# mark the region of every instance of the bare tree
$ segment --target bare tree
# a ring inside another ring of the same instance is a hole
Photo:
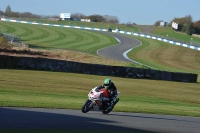
[[[111,23],[119,23],[119,21],[117,17],[115,16],[104,15],[103,18],[104,16],[104,22]]]
[[[71,14],[72,19],[73,18],[80,19],[84,19],[85,17],[85,15],[81,13],[75,13]]]
[[[12,13],[11,8],[9,4],[6,8],[5,13],[5,15],[10,17],[11,15],[11,11]]]
[[[0,16],[3,16],[4,14],[4,12],[0,10]]]
[[[163,21],[164,20],[159,20],[155,22],[154,25],[155,26],[159,26],[161,21],[162,23]]]

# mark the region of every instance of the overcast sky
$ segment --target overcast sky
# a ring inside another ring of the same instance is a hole
[[[17,12],[30,12],[34,14],[43,15],[60,15],[60,13],[81,13],[85,15],[91,15],[95,14],[104,15],[117,16],[120,22],[121,23],[125,23],[129,22],[138,24],[143,25],[150,25],[154,24],[158,20],[162,20],[168,22],[170,22],[173,18],[178,17],[178,18],[183,17],[187,15],[191,15],[194,21],[200,20],[200,0],[0,0],[0,10],[5,11],[6,7],[10,5],[12,11]]]

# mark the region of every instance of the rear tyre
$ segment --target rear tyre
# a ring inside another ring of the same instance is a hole
[[[107,114],[111,112],[112,111],[112,107],[111,107],[110,103],[104,103],[105,106],[102,111],[103,114]]]
[[[82,105],[82,109],[81,109],[83,113],[86,113],[91,110],[91,107],[90,106],[92,102],[91,100],[87,100],[83,106]]]
[[[102,110],[103,115],[104,114],[107,114],[111,112],[116,104],[119,102],[119,98],[117,98],[116,101],[115,101],[113,106],[112,107],[108,107],[107,109]]]
[[[115,106],[119,101],[120,99],[118,97],[114,103]]]
[[[111,112],[112,110],[112,108],[110,107],[107,109],[102,110],[102,112],[103,114],[107,114]]]

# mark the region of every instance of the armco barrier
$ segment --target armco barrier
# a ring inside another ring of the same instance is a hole
[[[91,64],[76,62],[60,60],[51,59],[43,58],[21,57],[10,56],[4,55],[0,55],[0,68],[20,69],[29,70],[39,70],[50,71],[67,72],[98,75],[111,76],[112,76],[128,78],[140,78],[144,79],[165,80],[171,81],[186,82],[193,82],[193,83],[197,82],[197,78],[198,76],[197,74],[187,73],[174,72],[162,71],[147,69],[118,66],[112,66],[96,64]]]
[[[158,37],[145,34],[131,32],[121,31],[111,31],[114,32],[119,33],[132,35],[141,37],[145,37],[147,38],[161,41],[175,45],[176,45],[192,49],[197,50],[199,50],[200,52],[200,47],[189,45],[191,44],[183,44],[183,43],[170,40],[163,38]],[[65,25],[49,24],[41,23],[29,22],[17,20],[13,20],[9,19],[1,18],[1,21],[14,22],[28,24],[40,25],[47,26],[63,27],[66,28],[73,28],[80,29],[89,30],[104,31],[108,31],[107,29],[91,28],[87,27],[71,26]]]

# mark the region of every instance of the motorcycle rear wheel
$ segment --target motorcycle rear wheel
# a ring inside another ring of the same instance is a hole
[[[103,115],[104,114],[107,114],[111,112],[112,110],[112,108],[108,109],[106,109],[102,110]]]
[[[86,113],[91,110],[90,106],[92,102],[91,100],[87,100],[84,105],[83,105],[81,110],[82,110],[83,113]]]
[[[105,105],[107,106],[103,108],[102,111],[103,114],[107,114],[111,112],[113,108],[109,105]]]
[[[108,109],[101,110],[103,111],[102,112],[103,114],[107,114],[111,112],[116,104],[118,103],[119,99],[118,97],[115,102],[114,100],[114,105]]]

